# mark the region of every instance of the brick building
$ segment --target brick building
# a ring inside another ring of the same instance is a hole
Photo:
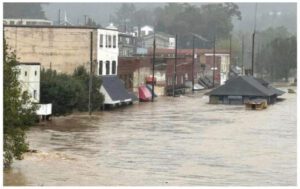
[[[126,87],[134,92],[136,92],[139,85],[144,84],[146,77],[152,76],[152,51],[150,48],[147,55],[142,57],[135,57],[129,58],[119,57],[119,61],[118,74],[120,78],[124,81]],[[155,89],[161,91],[154,91],[159,94],[163,95],[166,87],[170,87],[173,85],[174,71],[175,60],[174,57],[174,50],[168,49],[157,49],[156,52],[155,71],[154,75],[157,81]],[[180,86],[184,86],[187,81],[192,81],[193,76],[192,71],[192,49],[178,49],[177,61],[176,78],[175,85]],[[213,59],[211,55],[211,50],[203,49],[198,49],[195,51],[194,78],[195,83],[197,83],[198,78],[202,76],[206,76],[212,78]],[[228,74],[229,70],[229,54],[225,51],[218,50],[215,58],[216,62],[215,79],[216,84],[223,84],[221,78]]]

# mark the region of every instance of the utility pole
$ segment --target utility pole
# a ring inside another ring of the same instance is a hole
[[[152,102],[154,102],[154,75],[155,61],[155,56],[156,46],[156,42],[155,33],[154,33],[153,48],[153,61],[152,65],[153,63],[152,68]]]
[[[229,49],[230,53],[229,55],[229,59],[230,63],[229,61],[230,65],[230,69],[231,69],[232,63],[232,35],[230,35],[230,42],[229,40],[230,44]]]
[[[58,17],[58,25],[60,25],[61,15],[60,9],[59,8]]]
[[[173,97],[175,97],[175,83],[177,80],[177,72],[176,74],[177,71],[177,67],[176,69],[177,65],[177,45],[178,47],[177,42],[178,38],[177,40],[177,35],[176,33],[175,40],[175,58],[174,69],[173,84]]]
[[[90,32],[90,41],[91,39],[90,44],[90,71],[89,86],[89,108],[88,106],[89,111],[89,115],[93,114],[92,113],[91,102],[92,96],[91,92],[92,94],[92,70],[93,54],[93,32]]]
[[[253,77],[254,73],[254,52],[255,38],[255,30],[252,35],[252,54],[251,69],[251,74]]]
[[[84,24],[86,27],[87,23],[87,15],[84,15]]]
[[[193,46],[192,59],[193,57],[192,62],[192,91],[194,94],[194,71],[195,57],[195,37],[193,33]]]
[[[242,75],[244,75],[244,34],[242,37]]]
[[[216,41],[215,37],[215,33],[214,32],[213,43],[213,87],[215,87],[215,39]]]
[[[251,71],[252,69],[251,73],[253,77],[254,75],[254,52],[255,38],[256,24],[257,7],[257,2],[255,5],[255,13],[254,26],[254,30],[252,36],[252,62]]]

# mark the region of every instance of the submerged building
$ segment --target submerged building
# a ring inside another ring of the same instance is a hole
[[[17,57],[20,62],[39,62],[41,69],[50,69],[55,70],[59,73],[72,74],[78,66],[84,66],[88,71],[92,65],[92,73],[97,76],[102,77],[105,89],[98,89],[108,93],[104,93],[105,99],[104,104],[116,104],[129,99],[127,90],[119,84],[122,81],[117,81],[118,67],[118,58],[119,54],[118,37],[119,31],[111,25],[106,28],[75,26],[33,25],[4,25],[4,36],[7,43],[11,50],[15,52]],[[32,96],[39,100],[39,92],[34,90],[33,91]],[[114,87],[118,87],[118,91],[113,90],[109,90],[110,85],[114,85]],[[126,94],[119,98],[118,94]],[[112,77],[114,82],[110,82]],[[21,77],[25,77],[24,73]],[[118,97],[119,99],[113,98]]]
[[[268,104],[272,104],[276,102],[277,97],[285,93],[284,92],[273,87],[269,83],[262,79],[260,79],[250,76],[239,76],[229,80],[223,85],[205,94],[209,96],[209,103],[214,104],[244,104],[250,100],[259,99],[266,99]]]

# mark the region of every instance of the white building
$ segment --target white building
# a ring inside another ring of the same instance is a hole
[[[146,36],[150,34],[154,33],[154,28],[152,26],[146,25],[140,28],[141,35],[140,33],[141,38],[142,36]],[[138,27],[134,27],[134,32],[136,37],[140,35],[139,34]]]
[[[142,27],[141,28],[141,35],[144,36],[148,35],[154,32],[154,28],[152,26],[146,25]]]
[[[112,28],[111,24],[110,26],[105,29],[97,29],[97,59],[98,67],[97,65],[98,70],[97,75],[117,75],[118,59],[119,54],[118,39],[118,33],[117,29]]]
[[[18,80],[20,83],[22,92],[23,92],[27,91],[31,98],[31,101],[37,103],[39,103],[40,99],[40,63],[21,63],[17,65],[17,67],[19,71]]]
[[[8,25],[53,25],[53,22],[49,20],[41,19],[29,19],[15,18],[12,18],[8,19],[3,19],[3,24]]]
[[[215,57],[220,57],[221,60],[220,65],[220,85],[226,84],[224,83],[229,79],[230,65],[230,55],[228,54],[215,54]],[[207,56],[211,56],[212,58],[213,54],[211,53],[205,53],[206,58]],[[214,69],[217,70],[217,68]]]
[[[156,44],[156,48],[171,49],[175,49],[175,40],[174,36],[161,32],[156,32],[155,34]],[[142,46],[145,48],[153,48],[154,33],[148,35],[143,37],[142,40]]]

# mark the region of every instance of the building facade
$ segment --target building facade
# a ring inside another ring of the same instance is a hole
[[[206,71],[206,75],[212,78],[213,76],[213,71],[215,71],[215,75],[214,79],[217,84],[221,85],[225,84],[226,80],[230,79],[229,78],[230,66],[230,55],[227,53],[216,53],[215,56],[215,66],[214,68],[213,61],[213,53],[206,53],[204,54],[206,61],[206,66],[207,64],[205,71]]]
[[[117,75],[118,59],[119,54],[118,37],[118,32],[117,30],[109,29],[97,29],[97,69],[96,74],[99,75]]]
[[[3,19],[3,24],[8,25],[46,25],[50,26],[48,25],[53,25],[53,22],[49,20],[41,19],[31,19],[15,18],[5,18],[7,19]]]
[[[136,48],[137,38],[130,34],[124,33],[119,33],[119,56],[122,57],[131,57],[135,55],[136,54],[137,46]]]
[[[15,52],[17,57],[20,62],[38,62],[41,64],[41,68],[55,70],[59,73],[63,73],[72,74],[75,69],[79,66],[84,66],[88,71],[90,66],[91,52],[92,50],[92,59],[97,60],[97,46],[96,40],[93,40],[91,46],[91,34],[93,39],[97,39],[97,32],[96,28],[60,26],[26,26],[20,25],[16,26],[4,25],[4,34],[7,45]]]
[[[40,101],[40,64],[38,63],[20,63],[16,66],[19,72],[18,76],[18,80],[20,83],[22,92],[28,91],[26,92],[30,95],[30,100],[35,103],[39,103]]]
[[[119,52],[118,45],[118,31],[113,29],[89,27],[73,26],[38,26],[16,25],[4,25],[4,35],[7,43],[11,50],[15,51],[17,57],[20,62],[39,62],[42,68],[55,70],[60,73],[72,74],[78,66],[84,66],[88,71],[90,68],[90,62],[92,54],[93,64],[92,62],[93,72],[97,75],[117,75],[118,57]]]
[[[175,49],[175,40],[174,36],[160,32],[156,33],[155,32],[156,48],[167,49]],[[153,48],[154,33],[153,35],[153,33],[146,36],[142,37],[142,47],[145,48]]]

